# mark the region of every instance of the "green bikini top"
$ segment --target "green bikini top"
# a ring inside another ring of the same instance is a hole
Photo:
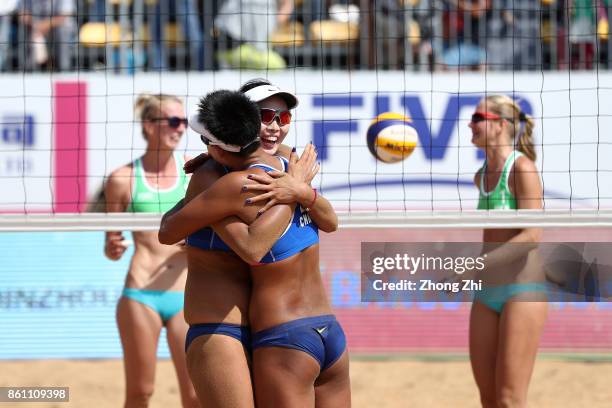
[[[188,185],[189,179],[182,169],[184,160],[181,154],[175,153],[174,156],[177,174],[176,181],[172,187],[164,189],[160,189],[156,187],[150,186],[146,179],[141,157],[134,161],[134,180],[132,186],[132,199],[126,211],[137,213],[164,213],[173,207],[179,200],[183,199]]]
[[[480,181],[478,209],[490,210],[501,209],[517,209],[517,202],[508,185],[508,181],[510,172],[514,163],[519,157],[524,155],[518,151],[513,151],[506,160],[497,184],[493,190],[488,192],[485,191],[485,176],[487,164],[486,159],[480,171]]]

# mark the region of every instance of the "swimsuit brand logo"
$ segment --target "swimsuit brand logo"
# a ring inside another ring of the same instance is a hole
[[[327,328],[328,327],[323,327],[321,328],[315,328],[316,331],[320,334],[322,334]]]

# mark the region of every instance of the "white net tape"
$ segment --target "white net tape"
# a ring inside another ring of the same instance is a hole
[[[580,227],[587,228],[612,227],[612,210],[529,210],[495,211],[466,210],[462,211],[417,211],[401,212],[389,211],[377,213],[369,212],[339,212],[339,225],[341,229],[356,228],[421,228],[436,229],[469,228],[479,229],[488,228],[516,228],[545,227],[566,228]],[[0,214],[0,231],[99,231],[112,230],[153,231],[159,229],[161,214],[108,213],[110,214],[91,213],[75,214],[44,214]]]

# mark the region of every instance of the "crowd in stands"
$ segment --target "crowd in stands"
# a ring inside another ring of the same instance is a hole
[[[425,70],[540,70],[609,68],[612,45],[609,40],[608,14],[612,0],[214,0],[2,0],[0,6],[0,71],[7,72],[105,70],[123,72],[237,69],[331,68]]]

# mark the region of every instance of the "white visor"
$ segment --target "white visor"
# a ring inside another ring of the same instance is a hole
[[[295,108],[298,104],[298,100],[296,96],[289,92],[283,91],[278,87],[274,85],[269,85],[265,84],[253,88],[244,93],[248,98],[257,103],[272,96],[276,95],[284,99],[287,104],[289,110]]]
[[[240,152],[252,144],[259,141],[261,138],[257,137],[255,139],[244,146],[233,145],[224,143],[215,137],[199,120],[197,114],[192,114],[189,120],[189,127],[197,133],[203,137],[208,140],[210,145],[218,146],[220,148],[226,151],[236,153]]]

